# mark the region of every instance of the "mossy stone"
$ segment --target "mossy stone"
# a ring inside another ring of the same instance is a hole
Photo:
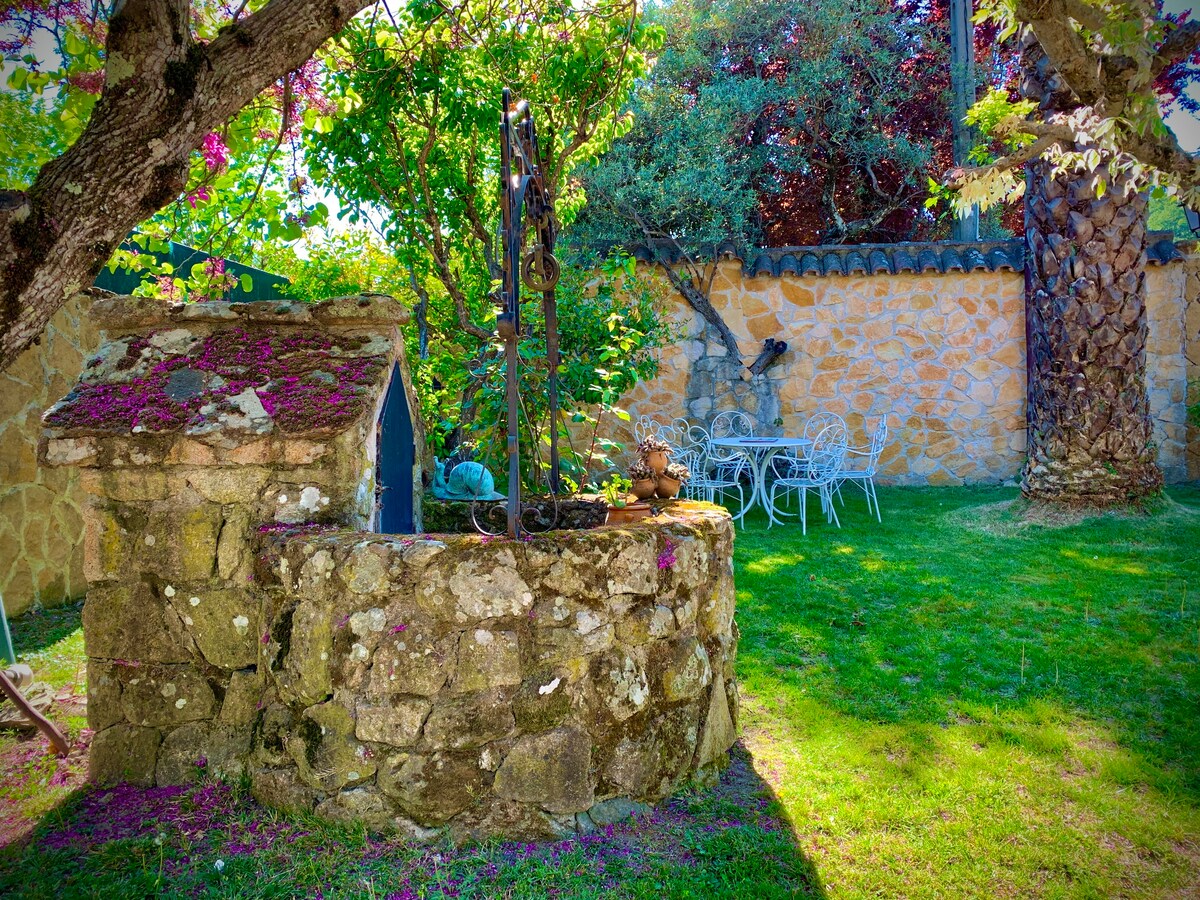
[[[124,782],[141,786],[152,786],[154,782],[158,751],[161,741],[160,729],[126,724],[118,724],[94,734],[90,747],[88,759],[90,780],[97,785],[108,785]]]
[[[439,752],[428,755],[397,754],[388,758],[380,767],[378,779],[381,790],[396,799],[405,812],[423,826],[439,825],[467,809],[483,797],[484,775],[478,764],[478,755],[473,752]]]
[[[311,787],[328,792],[360,784],[370,779],[376,773],[376,764],[367,752],[367,748],[355,738],[355,723],[350,711],[340,704],[332,701],[312,706],[305,710],[290,736],[287,748],[297,766],[301,779]]]
[[[157,665],[123,670],[124,685],[121,696],[121,705],[126,719],[131,723],[144,726],[175,726],[190,722],[211,720],[215,716],[217,702],[212,688],[205,677],[192,665]]]
[[[593,804],[594,788],[591,779],[592,741],[586,733],[576,727],[564,727],[540,734],[525,736],[519,739],[496,772],[494,789],[498,796],[517,801],[533,803],[550,812],[573,813],[587,810]]]

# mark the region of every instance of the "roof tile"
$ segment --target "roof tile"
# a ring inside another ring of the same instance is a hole
[[[716,248],[717,258],[739,260],[750,277],[791,275],[808,276],[850,275],[854,274],[879,275],[894,273],[1020,272],[1024,265],[1024,242],[1021,238],[1001,241],[901,243],[768,248],[744,248],[727,241]],[[1162,265],[1183,257],[1170,232],[1154,232],[1148,235],[1147,262],[1151,265]],[[673,241],[656,242],[657,253],[664,262],[677,263],[681,253]],[[631,251],[639,261],[652,261],[656,250],[640,244]]]

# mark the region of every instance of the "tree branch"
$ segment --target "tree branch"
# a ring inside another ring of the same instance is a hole
[[[1191,56],[1200,48],[1200,20],[1190,20],[1171,32],[1158,48],[1151,63],[1151,81],[1161,74],[1166,68]]]
[[[717,332],[728,353],[732,358],[740,360],[740,350],[735,337],[719,312],[715,309],[706,293],[697,286],[697,277],[683,279],[671,263],[659,259],[654,232],[642,216],[633,207],[625,207],[626,214],[633,219],[644,235],[648,246],[655,254],[655,260],[664,271],[670,283],[692,308],[702,316]],[[700,269],[674,238],[670,238],[686,261],[692,271],[698,273]],[[711,277],[705,288],[711,287]],[[715,276],[715,262],[712,270]]]
[[[1105,100],[1104,86],[1100,76],[1102,59],[1088,47],[1080,33],[1072,26],[1066,0],[1019,0],[1016,7],[1016,17],[1029,26],[1045,54],[1049,63],[1084,105],[1096,106]]]
[[[986,166],[974,167],[957,167],[947,172],[945,178],[946,183],[951,189],[958,190],[968,182],[976,179],[989,172],[1010,170],[1022,167],[1051,149],[1056,144],[1074,146],[1075,131],[1066,125],[1028,122],[1020,125],[1020,131],[1036,135],[1034,141]]]

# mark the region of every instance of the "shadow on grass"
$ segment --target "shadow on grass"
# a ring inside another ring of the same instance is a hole
[[[81,628],[83,602],[63,606],[33,610],[10,620],[10,626],[15,650],[19,657],[50,647]]]
[[[391,900],[450,897],[559,898],[824,898],[817,870],[801,850],[781,804],[755,770],[749,753],[737,746],[716,790],[687,791],[659,806],[651,815],[580,837],[549,843],[492,842],[468,847],[415,847],[399,839],[303,817],[289,817],[264,809],[240,790],[215,781],[188,788],[138,788],[126,785],[110,789],[75,792],[45,818],[29,838],[0,851],[0,896],[21,898],[128,897],[368,897]]]

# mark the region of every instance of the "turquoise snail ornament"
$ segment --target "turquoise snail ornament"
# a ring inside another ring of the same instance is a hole
[[[432,491],[435,497],[448,500],[469,501],[474,500],[489,501],[504,500],[505,496],[495,491],[494,478],[488,469],[480,463],[468,461],[461,462],[454,466],[447,479],[445,472],[445,462],[435,459],[435,477]]]

